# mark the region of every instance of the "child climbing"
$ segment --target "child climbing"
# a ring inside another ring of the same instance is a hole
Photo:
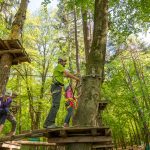
[[[67,114],[65,118],[64,125],[63,127],[69,127],[69,123],[71,118],[73,115],[75,109],[77,109],[78,103],[77,99],[81,96],[80,95],[75,97],[74,94],[74,92],[71,85],[68,85],[65,89],[65,95],[66,101],[65,105],[67,110]]]
[[[9,107],[12,101],[11,96],[12,95],[12,91],[8,90],[7,90],[4,95],[5,96],[0,97],[0,134],[4,126],[4,124],[7,118],[8,112],[9,114]]]

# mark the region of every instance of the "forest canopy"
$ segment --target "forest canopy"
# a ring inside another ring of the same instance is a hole
[[[31,60],[31,64],[27,62],[11,66],[9,78],[6,88],[18,93],[18,97],[13,102],[16,107],[15,115],[17,122],[17,135],[25,130],[41,129],[52,104],[52,98],[50,92],[50,86],[52,82],[53,71],[57,64],[58,58],[63,55],[67,56],[67,70],[74,74],[78,74],[80,78],[93,75],[100,77],[100,82],[96,77],[96,80],[90,79],[83,88],[82,82],[82,90],[87,89],[92,92],[83,94],[83,98],[79,103],[87,103],[84,110],[89,112],[94,116],[98,114],[91,113],[89,109],[90,103],[93,111],[98,106],[93,104],[105,99],[108,103],[106,108],[102,113],[102,119],[103,125],[109,126],[112,131],[114,145],[124,147],[128,145],[140,145],[146,143],[150,132],[150,58],[150,40],[146,40],[146,37],[150,37],[150,0],[111,0],[107,1],[99,0],[59,0],[57,6],[54,10],[50,6],[51,0],[43,0],[39,9],[34,12],[27,9],[23,24],[20,33],[20,39]],[[17,12],[20,6],[21,0],[0,0],[0,39],[4,40],[9,39]],[[62,96],[59,112],[56,119],[56,124],[62,126],[64,122],[64,118],[66,114],[65,103],[65,97]],[[10,131],[11,126],[9,122],[6,122],[3,132],[3,135]],[[86,121],[82,123],[78,117],[82,104],[81,104],[75,118],[77,122],[83,125]],[[65,84],[72,82],[66,78]],[[89,121],[93,125],[92,120]],[[91,89],[94,89],[93,94]]]

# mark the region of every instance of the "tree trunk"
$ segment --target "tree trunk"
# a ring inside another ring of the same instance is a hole
[[[7,84],[9,77],[10,72],[10,68],[12,64],[13,56],[10,54],[5,54],[3,55],[2,56],[0,62],[0,95],[5,93],[6,84]]]
[[[19,39],[20,41],[21,37],[22,31],[25,19],[26,19],[26,14],[27,8],[29,1],[30,0],[21,0],[20,6],[15,16],[14,23],[13,21],[12,28],[10,36],[10,39]]]
[[[88,126],[86,125],[92,126],[96,126],[98,125],[98,121],[97,117],[98,107],[97,103],[100,99],[100,92],[99,94],[100,88],[100,78],[86,77],[82,80],[82,85],[81,89],[82,93],[82,97],[80,101],[79,99],[79,103],[78,108],[75,115],[73,119],[73,123],[74,125],[83,126]]]
[[[93,38],[92,47],[88,57],[87,64],[88,68],[87,69],[87,74],[82,80],[82,96],[80,101],[79,102],[79,106],[75,115],[73,119],[73,123],[74,125],[83,126],[97,126],[98,122],[98,114],[97,116],[98,108],[98,103],[100,100],[100,91],[102,80],[102,75],[104,67],[106,44],[108,21],[108,1],[106,0],[95,0],[94,24]],[[70,144],[67,146],[68,150],[88,150],[92,149],[92,142],[91,144],[83,143],[79,144],[78,143],[74,144]]]
[[[79,102],[79,106],[76,114],[74,118],[74,123],[77,125],[97,125],[97,118],[96,120],[98,103],[100,99],[100,91],[102,78],[102,74],[104,66],[104,62],[106,46],[107,26],[107,9],[108,1],[106,0],[95,0],[95,7],[94,30],[92,48],[88,58],[88,69],[87,76],[83,78],[82,83],[82,96],[80,101]]]
[[[26,14],[27,5],[29,1],[27,0],[22,0],[20,6],[20,7],[15,16],[15,19],[13,23],[11,33],[9,37],[11,39],[20,39],[21,35],[21,33],[23,26]],[[4,94],[7,83],[9,78],[9,74],[12,63],[13,57],[9,52],[8,54],[6,54],[2,55],[0,63],[0,71],[1,69],[0,76],[0,95]]]
[[[80,72],[79,61],[79,46],[78,41],[77,28],[77,20],[76,9],[76,5],[74,8],[74,18],[75,32],[75,40],[76,54],[76,64],[77,72],[79,73]]]
[[[88,26],[87,15],[87,11],[82,8],[81,10],[82,16],[83,31],[84,41],[85,56],[86,64],[86,69],[87,67],[88,57],[90,50],[90,39],[91,41],[90,36],[90,30]]]
[[[90,53],[89,53],[87,65],[88,67],[87,74],[96,74],[102,78],[103,77],[104,67],[105,60],[106,48],[106,44],[108,28],[108,0],[95,0],[95,5],[94,20],[94,24],[93,39]],[[101,80],[102,82],[102,79]]]

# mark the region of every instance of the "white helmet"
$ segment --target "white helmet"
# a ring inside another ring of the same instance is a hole
[[[5,92],[5,96],[12,96],[12,91],[10,90],[6,90]]]

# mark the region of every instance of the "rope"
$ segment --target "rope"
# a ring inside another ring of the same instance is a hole
[[[32,76],[41,77],[41,75],[31,74],[25,75],[21,74],[17,74],[13,73],[15,74],[12,73],[8,75],[13,76]],[[9,74],[1,73],[0,74],[1,75],[7,75]],[[52,77],[52,75],[46,75],[46,77]]]

